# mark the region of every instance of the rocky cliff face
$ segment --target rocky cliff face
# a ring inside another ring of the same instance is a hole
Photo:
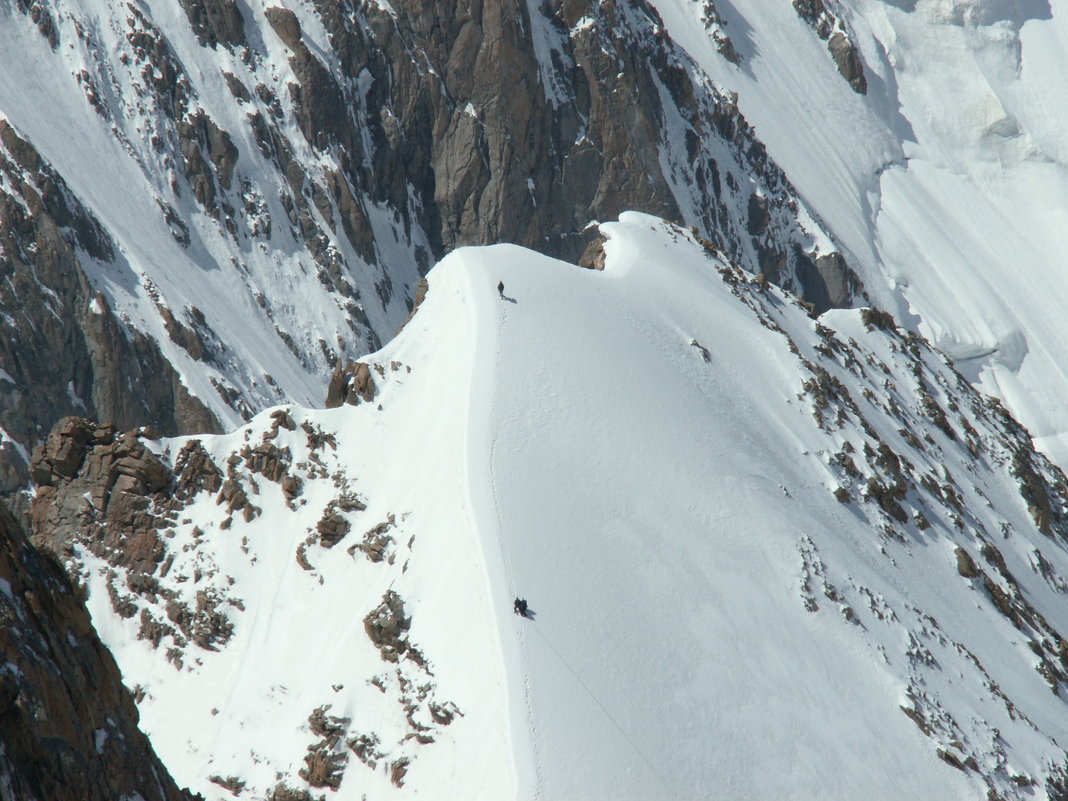
[[[4,312],[0,428],[28,450],[64,414],[84,414],[128,428],[150,423],[166,433],[229,426],[280,400],[317,402],[331,370],[391,337],[412,306],[419,277],[440,257],[457,246],[509,241],[576,262],[594,237],[588,223],[639,208],[693,227],[738,263],[803,294],[820,309],[848,303],[860,289],[849,267],[817,227],[736,106],[668,36],[655,10],[641,0],[602,3],[477,0],[380,3],[327,0],[291,7],[226,0],[182,0],[182,14],[156,3],[105,7],[85,0],[72,4],[18,3],[3,13],[3,48],[13,66],[0,92],[3,126],[0,266],[11,279],[0,301]],[[711,2],[705,16],[725,59],[738,58]],[[25,463],[9,448],[9,485],[25,480]],[[65,108],[60,118],[41,111],[49,100]],[[31,82],[45,95],[23,92]]]
[[[6,798],[28,801],[104,801],[137,797],[152,801],[187,801],[193,797],[177,788],[137,725],[138,715],[133,699],[124,685],[114,659],[97,637],[80,596],[56,561],[32,548],[14,518],[0,506],[0,652],[5,662],[0,674],[0,792]]]
[[[79,412],[128,426],[147,424],[176,433],[187,428],[217,430],[215,417],[187,391],[153,339],[127,327],[114,314],[105,296],[91,288],[80,263],[84,260],[113,265],[117,257],[113,241],[94,216],[72,194],[63,179],[7,121],[0,119],[0,260],[3,334],[0,338],[0,425],[17,442],[31,443],[41,438],[61,415]],[[8,493],[25,483],[28,465],[8,440],[0,451],[7,455],[10,468],[0,475],[0,492]]]

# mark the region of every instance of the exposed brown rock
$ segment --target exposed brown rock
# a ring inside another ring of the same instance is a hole
[[[289,48],[295,50],[301,45],[301,28],[295,14],[287,8],[276,6],[272,6],[265,9],[264,13],[268,21],[279,37]]]
[[[828,41],[828,47],[838,69],[840,73],[858,94],[866,94],[867,85],[862,61],[856,47],[843,32],[839,31],[832,34]]]
[[[347,534],[351,527],[347,519],[339,513],[328,508],[323,517],[317,522],[316,529],[319,535],[319,543],[326,548],[331,548],[343,539]]]
[[[339,365],[335,370],[328,387],[328,391],[325,403],[326,408],[335,408],[345,403],[356,405],[362,401],[371,402],[377,393],[377,389],[369,367],[366,363],[349,361],[343,366]]]
[[[344,752],[333,753],[324,748],[315,748],[309,750],[304,758],[305,767],[299,770],[299,775],[313,787],[339,789],[348,757]]]
[[[877,329],[890,332],[896,331],[896,322],[893,316],[888,312],[880,310],[868,308],[861,308],[861,320],[868,330],[872,330]]]
[[[277,409],[270,414],[272,422],[271,428],[273,433],[276,433],[279,428],[283,428],[290,431],[296,431],[296,424],[289,412],[289,409]]]
[[[403,786],[405,777],[407,773],[411,760],[405,756],[392,763],[390,770],[390,779],[393,784],[399,788]]]
[[[302,479],[298,476],[287,473],[281,478],[281,488],[287,500],[292,501],[296,499],[301,494],[302,488]]]
[[[378,735],[373,734],[361,734],[351,737],[347,742],[348,747],[355,753],[358,759],[369,767],[373,769],[377,766],[378,761],[384,756],[379,749],[380,741]]]
[[[425,298],[429,290],[429,284],[427,278],[423,277],[417,282],[415,295],[411,311],[398,331],[403,330],[415,315]]]
[[[964,549],[959,546],[955,550],[956,562],[958,573],[965,578],[974,578],[980,575],[981,572],[973,559]]]
[[[216,466],[202,444],[200,440],[191,440],[179,451],[174,463],[174,497],[179,500],[188,500],[201,491],[215,493],[220,490],[223,480],[223,474]]]
[[[238,795],[244,790],[245,782],[234,776],[223,777],[219,775],[210,775],[209,781],[227,790],[234,795]]]
[[[235,0],[179,0],[199,41],[202,45],[214,48],[220,43],[229,48],[246,45],[243,18]]]
[[[308,723],[312,732],[321,739],[309,747],[304,758],[305,766],[298,774],[314,787],[326,787],[336,790],[340,785],[349,756],[343,749],[343,741],[350,719],[327,715],[330,705],[317,707],[308,718]]]
[[[224,78],[231,93],[239,102],[246,103],[251,102],[251,95],[244,83],[231,72],[224,72]]]
[[[383,661],[397,663],[401,657],[406,656],[419,664],[423,662],[422,655],[408,641],[408,631],[412,620],[405,616],[404,603],[400,596],[390,589],[383,597],[382,602],[364,618],[365,630],[372,642],[379,650]]]
[[[589,243],[579,259],[578,266],[588,269],[601,270],[605,269],[606,259],[606,254],[604,249],[604,245],[606,241],[604,237],[598,236]]]
[[[273,790],[268,798],[268,801],[324,801],[324,795],[316,796],[305,789],[297,789],[291,788],[280,782]]]
[[[1038,529],[1047,536],[1053,536],[1054,507],[1050,499],[1050,495],[1046,482],[1034,465],[1035,458],[1033,452],[1022,447],[1014,453],[1012,467],[1013,473],[1019,483],[1021,495],[1027,504],[1028,510]]]
[[[204,341],[196,330],[180,322],[169,308],[160,305],[158,309],[169,337],[173,342],[183,348],[193,359],[204,360],[206,355],[206,349]]]
[[[279,448],[270,441],[265,440],[254,448],[245,446],[240,453],[250,471],[261,474],[270,481],[280,482],[287,473],[292,462],[292,456],[289,448]]]
[[[113,565],[127,567],[140,572],[152,572],[163,554],[157,531],[161,520],[149,510],[148,496],[170,487],[171,471],[133,434],[117,435],[113,426],[99,426],[81,418],[67,418],[59,422],[44,444],[35,449],[32,471],[39,488],[30,513],[36,544],[58,554],[64,553],[69,542],[82,541],[83,533],[91,538],[94,548]],[[106,521],[106,526],[87,525]]]
[[[217,504],[221,505],[225,503],[230,514],[236,511],[242,511],[250,507],[248,497],[241,483],[235,479],[229,478],[223,482],[216,500]]]
[[[164,562],[164,532],[175,523],[176,510],[200,491],[219,491],[220,499],[249,517],[258,513],[236,481],[224,480],[198,441],[190,441],[178,455],[178,479],[135,433],[118,434],[112,426],[100,426],[78,417],[62,420],[34,454],[33,471],[39,486],[30,510],[35,543],[53,553],[64,556],[75,542],[113,566],[108,575],[107,590],[115,611],[125,617],[132,617],[142,610],[139,636],[158,646],[166,636],[174,636],[181,646],[187,641],[210,650],[227,641],[233,631],[225,610],[232,602],[209,589],[197,591],[192,606],[181,603],[161,590],[155,574],[166,575],[171,562]],[[143,608],[142,603],[165,605],[168,623]],[[180,662],[180,649],[176,647],[176,664]]]
[[[394,544],[394,540],[388,533],[395,525],[395,516],[391,513],[387,519],[365,532],[362,541],[349,549],[349,554],[354,554],[356,550],[362,551],[371,562],[376,563],[380,562],[387,558],[387,553],[390,546]]]
[[[828,50],[840,73],[854,91],[860,94],[866,94],[867,86],[861,58],[848,33],[846,24],[821,0],[793,0],[793,6],[798,13],[813,29],[821,39],[827,42]]]
[[[0,668],[0,772],[8,798],[44,801],[112,801],[117,798],[140,796],[148,801],[192,801],[193,795],[179,790],[137,726],[138,714],[112,656],[97,638],[82,600],[56,562],[33,548],[6,509],[0,507],[0,577],[5,583],[0,591],[0,659],[7,667]]]

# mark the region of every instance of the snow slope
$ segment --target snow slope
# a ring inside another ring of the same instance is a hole
[[[874,301],[949,354],[972,382],[1000,398],[1029,426],[1040,445],[1063,465],[1068,463],[1068,415],[1061,400],[1068,388],[1063,349],[1068,291],[1064,267],[1068,213],[1068,163],[1064,153],[1065,87],[1049,78],[1059,73],[1068,44],[1068,17],[1063,6],[1043,0],[911,0],[828,0],[824,5],[857,44],[868,84],[867,95],[856,94],[837,71],[826,47],[790,4],[745,0],[716,3],[723,25],[743,59],[738,67],[719,55],[711,33],[697,23],[708,4],[697,0],[652,0],[668,30],[720,86],[739,92],[739,106],[775,159],[848,256]]]
[[[372,256],[357,254],[346,236],[336,234],[322,215],[335,213],[329,201],[312,218],[296,220],[291,188],[270,151],[258,142],[250,120],[257,103],[236,100],[224,74],[266,96],[286,98],[295,74],[286,50],[263,19],[264,2],[247,9],[249,34],[260,39],[258,54],[201,46],[179,3],[149,3],[139,7],[82,0],[43,12],[55,23],[61,45],[54,50],[28,15],[9,5],[0,9],[0,53],[5,54],[0,79],[0,114],[39,150],[113,239],[118,256],[110,263],[81,258],[89,283],[127,325],[153,337],[188,387],[229,429],[261,408],[284,401],[319,403],[323,384],[337,360],[364,353],[396,330],[410,309],[406,304],[419,277],[417,251],[428,251],[424,232],[406,225],[396,213],[367,201],[367,225],[373,231]],[[195,200],[182,159],[198,143],[179,139],[181,125],[205,115],[235,149],[230,179],[207,178],[224,212]],[[286,120],[273,147],[291,150],[309,184],[338,165],[333,155],[312,149],[293,120]],[[183,323],[200,329],[208,357],[194,357],[168,333],[164,311]],[[391,292],[360,300],[384,277],[387,263]],[[310,13],[303,16],[309,37],[326,35]],[[322,253],[312,254],[311,230],[316,229]],[[340,276],[327,275],[326,260]]]
[[[607,268],[588,272],[509,245],[457,251],[432,270],[428,297],[399,338],[370,358],[378,392],[372,401],[333,410],[274,410],[231,435],[201,440],[212,460],[259,510],[236,515],[227,490],[195,494],[170,529],[155,591],[79,546],[77,553],[95,623],[142,699],[142,725],[175,778],[212,799],[234,797],[223,785],[263,798],[277,784],[338,798],[853,798],[857,797],[1054,798],[1064,785],[1068,629],[1068,491],[1063,474],[1031,449],[1029,436],[995,403],[981,397],[924,341],[870,311],[833,312],[817,322],[794,300],[731,266],[679,228],[631,212],[605,226]],[[169,600],[218,610],[233,630],[202,647],[170,630],[153,647],[145,621],[180,621]],[[290,503],[244,446],[280,448],[302,491]],[[334,511],[351,525],[334,545],[318,524]],[[172,465],[188,440],[164,440],[156,447]],[[530,601],[532,620],[510,614],[515,594]]]

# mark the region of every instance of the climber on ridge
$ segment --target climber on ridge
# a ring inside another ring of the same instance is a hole
[[[527,617],[528,605],[526,600],[516,597],[513,607],[515,613],[523,617]]]

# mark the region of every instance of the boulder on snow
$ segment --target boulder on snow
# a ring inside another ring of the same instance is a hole
[[[361,362],[348,361],[344,366],[340,365],[336,368],[329,384],[325,404],[326,408],[335,408],[344,404],[357,405],[362,401],[371,402],[377,393],[377,389],[368,364]]]
[[[328,508],[321,519],[317,522],[316,528],[319,535],[319,543],[325,548],[331,548],[343,539],[350,530],[350,524],[346,518],[336,511]]]
[[[604,246],[606,239],[602,236],[598,236],[589,243],[578,261],[578,266],[588,269],[597,270],[604,270],[606,261],[606,257]]]
[[[372,643],[379,649],[381,657],[384,661],[395,663],[403,656],[420,665],[424,665],[425,661],[420,651],[408,641],[408,633],[411,623],[411,617],[406,617],[403,599],[394,590],[388,590],[383,596],[380,604],[365,616],[364,621],[365,630]]]
[[[270,24],[283,43],[292,50],[297,50],[301,43],[302,32],[301,27],[294,12],[286,8],[276,6],[272,6],[265,9],[264,14]]]
[[[843,32],[839,31],[833,34],[828,41],[828,48],[840,73],[857,94],[866,94],[867,85],[862,62],[855,46]]]
[[[960,575],[966,578],[975,578],[980,574],[980,570],[970,555],[962,547],[958,546],[955,550],[956,562],[957,570]]]

